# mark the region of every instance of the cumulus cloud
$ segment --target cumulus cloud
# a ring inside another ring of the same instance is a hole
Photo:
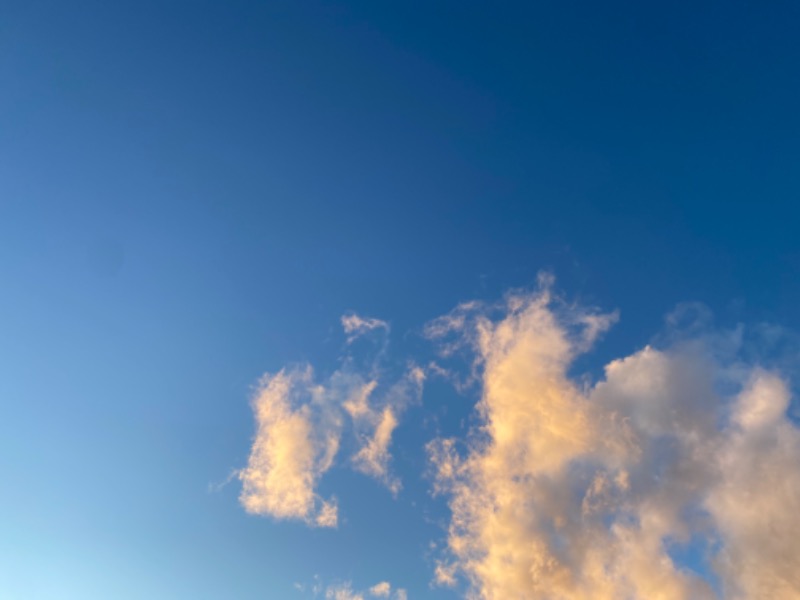
[[[700,600],[718,597],[706,575],[677,560],[676,550],[700,543],[710,562],[704,569],[713,569],[726,599],[797,598],[800,580],[800,431],[785,417],[790,395],[779,375],[719,357],[714,343],[682,340],[666,348],[649,347],[606,365],[604,378],[593,386],[569,376],[573,362],[614,322],[616,315],[583,310],[553,297],[548,279],[536,293],[510,295],[501,308],[471,303],[428,325],[427,334],[442,343],[446,355],[468,347],[475,356],[471,366],[481,386],[476,412],[479,423],[466,439],[436,439],[428,445],[435,491],[448,499],[451,514],[445,555],[437,562],[435,579],[443,585],[456,585],[458,577],[466,579],[469,597],[486,600],[540,599],[559,600]]]
[[[784,417],[789,401],[789,393],[784,382],[773,374],[756,370],[733,407],[733,429],[719,443],[714,466],[717,475],[705,503],[718,528],[722,549],[715,559],[715,564],[726,585],[726,596],[732,598],[796,598],[800,592],[800,450],[800,431]]]
[[[323,527],[336,527],[338,513],[335,499],[322,499],[315,490],[318,479],[331,465],[339,448],[341,424],[335,414],[328,410],[325,389],[313,383],[313,370],[308,367],[301,370],[285,371],[264,377],[252,402],[257,428],[247,466],[239,474],[243,484],[240,500],[247,512],[283,519],[299,519],[311,524]]]
[[[362,373],[348,354],[330,377],[316,378],[311,367],[288,369],[263,377],[252,400],[257,429],[246,468],[240,470],[242,504],[247,512],[334,528],[340,519],[337,499],[319,494],[320,479],[338,462],[372,477],[396,494],[402,486],[392,467],[392,442],[408,408],[420,402],[426,372],[452,381],[459,390],[479,393],[472,430],[464,437],[434,439],[427,445],[433,493],[445,498],[450,512],[444,550],[435,557],[434,580],[478,600],[710,600],[721,596],[733,600],[798,598],[800,581],[800,429],[787,416],[792,394],[779,371],[757,366],[758,347],[780,348],[780,331],[762,327],[760,344],[748,347],[744,328],[713,333],[713,315],[701,305],[683,304],[667,318],[668,330],[651,345],[607,363],[596,383],[574,374],[575,359],[592,348],[618,315],[580,308],[553,295],[551,278],[543,277],[536,292],[509,294],[501,304],[465,303],[424,329],[443,355],[424,370],[412,364],[392,380],[380,366],[387,344]],[[359,591],[350,583],[314,587],[314,594],[332,600],[407,599],[407,592],[382,581]],[[358,335],[390,329],[385,321],[352,315],[341,318],[350,353],[360,345],[349,345]],[[452,365],[462,358],[467,368]],[[343,447],[350,453],[337,461]]]

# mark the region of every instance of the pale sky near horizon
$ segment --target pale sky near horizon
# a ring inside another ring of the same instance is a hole
[[[60,2],[0,1],[0,598],[13,600],[176,599],[603,600],[788,599],[800,597],[800,336],[800,177],[800,6],[792,2],[674,2],[658,6],[632,2],[433,2]]]

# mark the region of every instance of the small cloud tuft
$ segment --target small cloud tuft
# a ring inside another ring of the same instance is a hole
[[[359,337],[371,331],[381,329],[388,333],[390,328],[387,322],[376,318],[362,317],[356,314],[350,314],[341,316],[341,323],[344,330],[348,336],[347,340],[349,344]]]

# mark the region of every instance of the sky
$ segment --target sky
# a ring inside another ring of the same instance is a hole
[[[10,599],[277,599],[662,600],[796,598],[800,593],[800,248],[797,231],[800,214],[800,6],[795,2],[336,2],[76,1],[5,0],[0,5],[0,595]]]

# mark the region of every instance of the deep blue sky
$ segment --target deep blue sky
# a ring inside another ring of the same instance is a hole
[[[248,394],[261,373],[304,360],[332,369],[342,345],[338,316],[350,310],[391,320],[395,344],[414,344],[421,324],[469,298],[496,298],[509,288],[533,285],[537,271],[549,269],[569,296],[622,314],[598,353],[610,356],[645,344],[677,301],[704,301],[724,323],[751,319],[800,328],[800,246],[797,231],[800,191],[800,6],[795,2],[532,2],[503,4],[395,2],[34,2],[3,2],[0,11],[0,467],[1,479],[0,596],[12,598],[284,598],[315,574],[371,582],[364,573],[402,582],[414,598],[453,596],[427,587],[429,568],[422,556],[434,525],[395,526],[381,532],[397,542],[376,541],[368,515],[333,534],[246,516],[236,502],[236,483],[210,494],[206,488],[244,465],[252,432]],[[342,473],[358,501],[379,508],[394,501],[368,481]],[[397,502],[409,524],[426,495],[422,488]],[[398,558],[376,557],[385,543]],[[332,549],[365,548],[350,556]]]

